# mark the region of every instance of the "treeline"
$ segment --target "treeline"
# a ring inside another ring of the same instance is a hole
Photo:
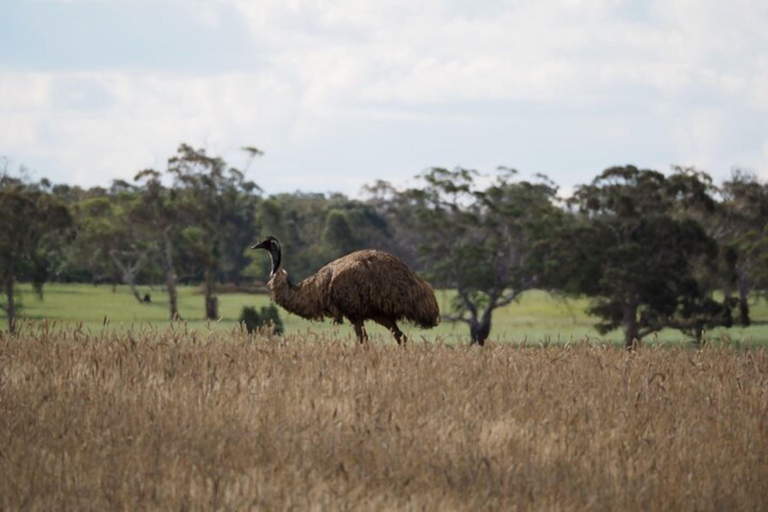
[[[563,199],[556,184],[542,176],[523,181],[513,169],[500,168],[489,178],[471,170],[434,168],[418,176],[418,186],[401,190],[382,180],[364,187],[362,200],[335,193],[290,193],[266,195],[258,185],[222,159],[182,143],[163,170],[142,170],[132,182],[117,180],[108,188],[34,182],[6,171],[0,177],[0,267],[4,293],[3,308],[13,331],[16,317],[15,282],[32,282],[40,294],[46,281],[128,284],[139,302],[147,300],[137,286],[162,283],[169,296],[169,318],[178,319],[176,284],[202,284],[206,318],[218,318],[216,293],[223,286],[247,288],[268,278],[268,262],[247,250],[252,241],[269,234],[277,236],[286,248],[285,265],[297,281],[332,259],[360,248],[375,247],[394,253],[428,277],[436,287],[455,289],[455,300],[444,318],[469,324],[471,342],[483,344],[491,330],[493,311],[533,288],[592,298],[591,312],[600,318],[600,331],[623,328],[627,347],[662,328],[673,327],[700,341],[706,329],[736,322],[749,325],[749,298],[768,289],[768,187],[753,174],[735,171],[729,180],[716,186],[705,172],[677,167],[670,174],[628,166],[607,169]],[[252,158],[262,154],[257,148],[244,148]]]

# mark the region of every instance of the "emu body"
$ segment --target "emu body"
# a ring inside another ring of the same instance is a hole
[[[397,257],[379,250],[364,250],[351,253],[327,264],[311,276],[296,284],[290,283],[286,270],[281,267],[281,249],[279,241],[272,236],[251,248],[268,250],[272,260],[272,270],[268,286],[274,301],[288,311],[310,320],[329,318],[340,324],[346,317],[354,327],[357,338],[361,343],[367,339],[364,322],[370,320],[387,328],[399,344],[407,340],[398,326],[397,321],[407,320],[422,328],[429,328],[438,325],[440,317],[439,309],[432,287]]]

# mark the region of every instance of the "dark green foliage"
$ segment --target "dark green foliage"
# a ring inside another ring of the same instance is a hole
[[[768,185],[759,181],[757,177],[752,173],[735,170],[730,179],[722,184],[722,201],[719,206],[715,222],[710,223],[710,231],[726,249],[723,265],[723,289],[726,297],[731,297],[734,293],[738,293],[739,315],[741,325],[745,326],[750,325],[749,296],[752,291],[765,292],[768,288]]]
[[[424,187],[403,192],[401,202],[408,204],[412,213],[407,221],[420,236],[417,243],[424,263],[435,285],[457,289],[457,294],[452,306],[453,314],[445,317],[450,321],[461,321],[468,324],[472,343],[483,344],[490,333],[493,310],[515,300],[524,291],[536,286],[534,268],[537,261],[534,257],[539,238],[546,236],[550,223],[557,223],[562,214],[554,205],[556,186],[545,180],[535,183],[515,180],[515,171],[501,167],[491,185],[479,187],[477,171],[459,168],[452,170],[434,168],[422,176]]]
[[[333,209],[327,213],[322,237],[325,244],[327,245],[329,253],[329,259],[334,259],[354,251],[355,249],[359,248],[359,242],[353,233],[347,213],[343,210],[337,209]]]
[[[70,259],[86,269],[99,279],[125,283],[130,287],[137,302],[141,302],[141,295],[136,286],[140,275],[147,270],[156,253],[156,244],[154,238],[135,217],[136,210],[143,197],[140,193],[123,182],[117,182],[108,190],[101,189],[88,196],[81,199],[74,207],[78,237],[70,252]]]
[[[590,184],[578,188],[569,202],[576,210],[575,216],[543,244],[553,258],[543,274],[548,285],[576,294],[583,294],[594,298],[590,311],[602,319],[596,327],[603,333],[622,326],[627,347],[649,334],[667,327],[679,329],[700,341],[705,328],[732,323],[730,301],[718,302],[713,297],[710,276],[716,273],[717,243],[706,232],[697,218],[698,212],[711,211],[712,199],[708,194],[709,178],[686,170],[678,170],[668,178],[659,172],[628,166],[607,169]]]
[[[281,193],[262,199],[259,188],[221,158],[183,144],[169,161],[167,172],[141,171],[132,184],[118,179],[111,186],[88,189],[12,178],[2,173],[0,268],[7,297],[15,279],[33,283],[39,291],[48,279],[130,284],[140,301],[139,285],[164,283],[170,298],[170,317],[178,318],[174,283],[204,284],[207,317],[217,318],[216,283],[267,279],[270,269],[266,258],[255,258],[248,246],[267,235],[276,235],[287,249],[285,263],[299,281],[335,258],[362,248],[380,248],[400,257],[439,287],[458,290],[449,319],[467,322],[472,340],[481,344],[490,333],[492,310],[513,301],[522,291],[534,287],[592,297],[591,312],[600,317],[600,330],[623,328],[628,345],[664,327],[676,328],[701,341],[706,328],[731,324],[736,305],[742,326],[750,323],[750,294],[768,291],[768,187],[753,174],[737,171],[716,191],[709,176],[692,168],[675,167],[670,174],[629,166],[607,168],[591,182],[577,188],[565,208],[556,197],[557,186],[545,180],[521,181],[511,169],[500,168],[491,182],[472,170],[435,168],[421,175],[419,187],[401,191],[381,180],[365,188],[366,201],[353,200],[339,193]],[[246,146],[247,158],[259,157],[261,150]],[[19,305],[6,299],[0,306],[15,312]],[[69,227],[73,218],[77,237],[73,244]]]
[[[242,172],[235,168],[229,167],[222,158],[209,156],[204,149],[195,149],[185,144],[180,144],[176,155],[168,160],[168,172],[173,177],[177,212],[185,226],[182,231],[187,257],[186,262],[201,274],[205,292],[205,318],[214,319],[218,318],[215,296],[216,283],[221,275],[230,281],[239,279],[239,270],[247,264],[244,250],[250,243],[256,230],[253,223],[256,203],[260,189],[254,182],[247,180]],[[257,153],[249,151],[253,156]]]
[[[173,189],[167,188],[162,184],[160,173],[151,169],[147,169],[137,174],[133,180],[139,184],[139,196],[131,211],[131,222],[142,229],[144,235],[153,240],[153,248],[162,267],[169,300],[169,319],[175,320],[180,318],[176,288],[177,280],[175,259],[177,255],[177,248],[180,242],[180,237],[182,220],[177,205],[178,193]]]
[[[248,332],[251,333],[267,327],[271,328],[272,332],[277,335],[281,335],[284,331],[282,320],[280,318],[278,309],[273,305],[263,306],[258,313],[255,307],[245,306],[243,307],[239,318],[239,322],[244,325]]]
[[[290,268],[295,279],[301,279],[312,274],[318,269],[335,258],[363,248],[386,248],[392,243],[386,220],[371,205],[348,198],[341,194],[323,194],[295,192],[290,194],[278,194],[261,201],[256,210],[256,224],[260,229],[253,238],[262,238],[270,235],[278,237],[285,248],[289,248],[284,265]],[[262,280],[270,271],[264,258],[254,258],[247,274]]]
[[[9,331],[14,332],[19,305],[17,300],[15,288],[16,281],[20,278],[31,281],[38,295],[42,297],[43,285],[62,267],[64,247],[72,240],[72,218],[66,204],[51,192],[48,180],[42,180],[38,183],[32,183],[23,178],[15,178],[5,174],[0,174],[0,217],[2,224],[0,231],[0,285],[6,298],[0,306],[7,316]]]

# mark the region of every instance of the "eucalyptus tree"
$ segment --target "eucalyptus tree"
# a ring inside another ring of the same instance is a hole
[[[42,296],[43,285],[50,277],[53,271],[53,263],[60,259],[64,247],[71,237],[72,218],[66,204],[50,193],[50,183],[46,180],[42,180],[38,183],[33,183],[21,178],[10,177],[5,171],[0,177],[0,217],[2,224],[0,231],[0,276],[5,297],[5,303],[0,306],[7,316],[9,332],[15,332],[18,307],[15,284],[20,275],[30,277],[37,292]]]
[[[165,282],[169,300],[169,315],[171,320],[176,320],[180,318],[178,306],[177,277],[175,263],[176,241],[181,230],[180,226],[181,218],[177,204],[175,191],[164,186],[161,180],[161,174],[153,169],[147,169],[138,173],[133,180],[139,184],[139,195],[130,212],[130,218],[133,224],[141,226],[146,236],[158,242],[165,275]]]
[[[721,189],[722,197],[718,218],[712,230],[715,236],[725,248],[726,260],[729,275],[724,287],[726,297],[732,296],[735,290],[738,294],[738,299],[741,325],[750,325],[749,297],[752,290],[757,289],[768,290],[768,184],[761,182],[754,173],[734,170],[730,179],[724,182]]]
[[[255,232],[254,217],[256,200],[261,190],[254,182],[247,180],[242,172],[230,166],[220,157],[209,156],[204,149],[196,149],[186,144],[180,144],[176,154],[168,160],[168,171],[173,179],[173,186],[177,195],[176,202],[177,214],[181,216],[183,224],[181,239],[188,257],[202,269],[205,301],[205,313],[207,319],[218,319],[216,284],[220,272],[228,271],[230,276],[238,274],[248,263],[243,249],[251,243]],[[256,155],[252,148],[248,148],[249,154]]]
[[[371,184],[363,186],[361,191],[365,198],[365,203],[374,210],[379,217],[385,222],[387,237],[381,240],[381,246],[390,252],[399,256],[413,268],[424,271],[424,263],[419,257],[419,250],[422,240],[420,230],[415,228],[416,213],[419,208],[420,201],[408,194],[403,194],[390,182],[383,180],[377,180]]]
[[[391,236],[386,221],[371,204],[350,198],[340,193],[310,193],[298,192],[271,195],[258,203],[255,216],[257,228],[262,237],[273,235],[280,239],[284,247],[289,248],[286,265],[290,265],[295,276],[301,278],[310,275],[323,265],[336,258],[362,248],[390,249]],[[253,276],[262,276],[268,271],[262,258],[255,258],[248,271]]]
[[[390,245],[391,235],[387,221],[376,210],[371,204],[357,200],[353,200],[342,194],[331,194],[322,215],[323,220],[322,237],[325,246],[327,259],[331,260],[359,249],[367,248],[388,249]]]
[[[322,238],[329,252],[329,259],[335,259],[345,254],[347,254],[362,247],[358,238],[355,234],[351,225],[347,212],[340,209],[333,209],[326,213],[324,227],[322,233]]]
[[[150,264],[155,246],[153,241],[133,218],[134,211],[141,196],[133,187],[126,183],[118,181],[108,190],[96,191],[78,202],[75,209],[76,227],[78,235],[72,257],[88,267],[97,276],[102,277],[116,274],[130,289],[137,302],[144,303],[143,298],[137,287],[137,275]]]
[[[569,202],[576,215],[548,240],[548,250],[554,263],[547,269],[547,283],[571,293],[589,296],[592,301],[589,311],[601,319],[596,328],[605,333],[617,328],[623,328],[625,346],[629,348],[648,335],[664,328],[678,329],[701,341],[704,329],[720,325],[731,326],[731,302],[715,300],[708,282],[715,272],[719,245],[707,233],[691,210],[713,208],[714,201],[709,193],[708,177],[685,169],[678,169],[669,177],[657,171],[625,166],[606,169],[589,184],[577,187]]]
[[[460,168],[452,169],[434,168],[419,177],[424,187],[407,190],[402,193],[413,209],[412,223],[421,235],[418,245],[423,260],[436,284],[457,290],[451,312],[443,318],[449,321],[463,322],[469,325],[471,343],[484,344],[491,331],[493,311],[517,299],[521,293],[536,286],[537,278],[534,269],[537,263],[535,256],[538,242],[561,217],[562,213],[555,205],[557,187],[547,179],[536,182],[516,181],[516,171],[500,167],[492,182],[484,186],[477,171]]]

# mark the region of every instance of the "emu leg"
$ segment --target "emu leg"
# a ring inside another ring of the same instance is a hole
[[[399,346],[400,345],[407,342],[407,338],[402,332],[397,325],[395,321],[390,319],[384,318],[375,318],[374,321],[379,324],[388,329],[392,333],[396,340]]]
[[[367,333],[364,327],[364,322],[353,322],[354,329],[357,336],[358,340],[361,344],[365,342],[368,338]]]

